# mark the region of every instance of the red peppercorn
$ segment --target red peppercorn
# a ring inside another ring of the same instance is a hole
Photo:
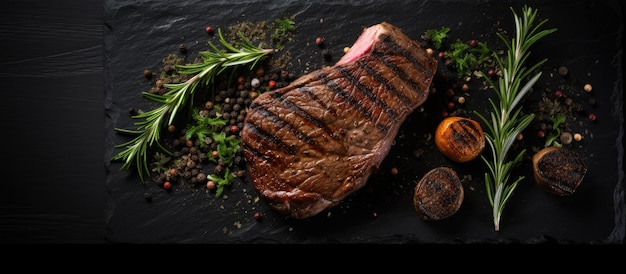
[[[517,140],[519,141],[523,139],[523,135],[524,134],[520,133],[516,136],[516,140]]]
[[[213,158],[217,158],[219,155],[217,151],[212,151],[211,157],[212,156]]]
[[[443,59],[445,56],[445,52],[439,52],[438,55],[439,58]]]
[[[494,69],[490,69],[487,71],[487,75],[490,77],[496,76],[495,75],[496,73]]]
[[[564,95],[563,94],[562,91],[558,90],[556,90],[555,93],[555,97],[560,98]]]
[[[324,40],[322,37],[317,37],[315,41],[316,45],[318,45],[318,46],[323,44]]]
[[[537,136],[540,138],[544,138],[545,136],[545,132],[543,130],[539,130],[538,132],[537,130]]]
[[[468,44],[472,47],[473,47],[477,46],[478,42],[477,40],[473,39],[468,42]]]
[[[448,112],[444,110],[441,114],[442,118],[445,118],[449,116],[449,113]]]
[[[239,129],[237,125],[232,125],[230,129],[232,133],[237,133]]]
[[[448,88],[446,91],[446,95],[451,97],[455,95],[455,92],[453,88]]]
[[[270,80],[268,84],[269,88],[274,89],[276,86],[276,81],[274,80]]]
[[[163,187],[164,189],[169,190],[171,187],[171,183],[169,181],[165,181],[167,182],[164,182]]]
[[[448,102],[447,106],[449,110],[450,109],[454,109],[456,106],[454,102]]]
[[[212,34],[213,32],[213,28],[211,26],[207,26],[205,29],[206,33]]]
[[[260,219],[261,221],[262,216],[263,215],[259,212],[255,212],[254,215],[255,220],[259,221]]]
[[[588,119],[593,122],[594,121],[597,119],[596,115],[594,113],[590,113],[588,116]]]

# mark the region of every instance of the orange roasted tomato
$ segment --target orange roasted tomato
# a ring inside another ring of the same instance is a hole
[[[436,130],[435,137],[435,143],[440,152],[447,157],[452,160],[459,163],[469,162],[479,156],[485,148],[485,135],[480,125],[477,121],[467,118],[456,116],[450,116],[441,121]]]

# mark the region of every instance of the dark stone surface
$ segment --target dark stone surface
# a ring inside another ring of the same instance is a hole
[[[401,129],[401,134],[381,168],[381,173],[371,177],[368,188],[354,194],[340,206],[313,218],[301,221],[286,219],[274,213],[263,202],[254,202],[256,195],[249,181],[238,181],[227,193],[228,199],[216,199],[202,187],[178,186],[167,193],[152,182],[142,184],[134,173],[119,169],[121,164],[108,161],[117,152],[112,146],[128,140],[114,132],[113,127],[133,127],[127,109],[151,107],[139,94],[151,85],[141,73],[146,68],[157,70],[163,57],[170,53],[180,53],[178,46],[184,42],[188,55],[207,49],[205,26],[225,27],[240,21],[272,20],[285,15],[296,15],[296,40],[286,46],[293,54],[293,72],[301,74],[329,64],[314,41],[317,36],[325,37],[325,50],[332,50],[336,62],[343,48],[356,40],[363,27],[386,21],[402,28],[408,36],[418,39],[424,30],[449,26],[454,37],[482,40],[497,44],[496,32],[513,33],[510,5],[518,11],[522,5],[519,1],[476,1],[458,2],[436,1],[383,1],[323,3],[249,1],[244,4],[233,4],[228,1],[8,1],[0,12],[0,37],[4,45],[0,62],[0,95],[0,118],[5,126],[2,136],[4,172],[9,175],[0,194],[0,243],[421,243],[425,244],[466,243],[623,243],[626,223],[624,199],[623,132],[623,4],[618,1],[539,1],[529,3],[556,31],[533,48],[533,58],[548,58],[540,86],[552,88],[562,84],[557,71],[559,66],[567,65],[571,78],[569,83],[593,82],[598,119],[583,147],[589,171],[576,195],[566,198],[551,196],[540,190],[530,178],[528,166],[522,165],[519,172],[528,178],[518,188],[505,209],[500,232],[494,232],[489,203],[484,193],[483,162],[456,166],[432,152],[428,161],[415,161],[412,156],[417,140],[409,138],[435,128],[438,112],[411,115]],[[465,182],[466,200],[457,214],[441,222],[429,223],[418,219],[411,202],[414,184],[430,167],[450,164],[462,175],[473,175],[473,180]],[[401,172],[393,177],[386,171],[396,166]],[[253,218],[255,211],[265,214],[260,223]],[[483,97],[477,92],[470,99],[478,104]],[[148,203],[143,196],[148,191],[153,200]]]

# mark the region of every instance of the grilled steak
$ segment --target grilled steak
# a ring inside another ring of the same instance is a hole
[[[338,204],[347,196],[365,185],[370,175],[375,172],[388,153],[401,124],[414,109],[425,102],[437,64],[436,60],[414,41],[409,38],[398,28],[388,23],[384,22],[365,29],[347,54],[333,66],[323,68],[298,78],[286,87],[264,93],[255,99],[249,108],[241,134],[243,151],[254,186],[264,200],[275,210],[296,219],[308,218]]]

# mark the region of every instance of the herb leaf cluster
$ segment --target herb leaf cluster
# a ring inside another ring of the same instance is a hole
[[[559,138],[562,132],[561,126],[566,120],[566,115],[562,113],[559,113],[554,116],[550,117],[550,121],[552,122],[552,130],[546,139],[544,146],[545,147],[552,146],[562,147],[562,144],[557,141]]]
[[[471,41],[467,43],[457,39],[453,43],[444,45],[444,43],[449,37],[450,28],[446,27],[443,27],[439,29],[430,29],[424,32],[422,38],[430,43],[433,48],[440,51],[442,58],[446,60],[446,65],[450,68],[456,70],[458,77],[471,76],[474,70],[478,70],[487,65],[493,65],[493,52],[488,46],[486,42]]]
[[[497,58],[498,65],[502,72],[502,76],[498,80],[497,86],[489,77],[484,77],[497,95],[499,102],[489,101],[492,107],[492,112],[486,117],[477,112],[473,112],[486,124],[488,130],[484,132],[491,151],[491,157],[480,156],[490,171],[485,174],[485,183],[487,195],[492,208],[493,223],[495,231],[499,231],[501,217],[507,201],[512,195],[518,183],[523,180],[523,175],[515,179],[510,178],[512,169],[520,164],[525,153],[524,149],[511,159],[511,148],[517,137],[534,119],[534,114],[523,114],[520,103],[522,99],[531,89],[541,76],[541,72],[536,72],[539,67],[548,60],[544,59],[527,68],[526,62],[530,54],[530,47],[536,42],[545,36],[557,30],[553,29],[540,30],[547,20],[543,20],[535,24],[537,11],[525,5],[520,16],[511,8],[514,16],[516,32],[514,37],[509,41],[500,34],[496,34],[506,44],[507,52],[503,60]]]
[[[428,40],[429,40],[433,43],[433,47],[437,50],[438,50],[442,47],[444,40],[448,37],[448,33],[451,29],[447,27],[443,27],[439,30],[435,29],[430,29],[426,31],[425,31],[423,39]]]
[[[478,68],[483,64],[488,62],[492,57],[492,51],[490,50],[485,42],[477,42],[476,46],[471,46],[466,43],[458,41],[450,45],[450,50],[446,54],[447,58],[451,61],[451,65],[456,69],[458,78],[471,75],[472,71]]]

